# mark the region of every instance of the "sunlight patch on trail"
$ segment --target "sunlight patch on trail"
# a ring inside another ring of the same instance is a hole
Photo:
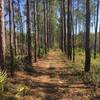
[[[59,50],[55,51],[51,50],[48,54],[46,59],[41,59],[37,61],[39,62],[33,63],[33,67],[34,66],[42,68],[52,68],[50,67],[57,68],[63,68],[65,66],[65,62],[61,57],[61,52]]]

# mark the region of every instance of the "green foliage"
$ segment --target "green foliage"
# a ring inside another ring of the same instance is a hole
[[[91,72],[85,73],[84,72],[83,79],[85,83],[89,83],[97,85],[100,83],[100,67],[99,69],[97,65],[97,67],[93,66],[92,65]]]
[[[30,93],[30,89],[26,86],[25,85],[21,85],[17,88],[17,92],[16,97],[24,96],[29,94]]]
[[[40,48],[40,57],[43,57],[45,53],[45,49],[44,48]]]
[[[22,57],[23,56],[19,55],[15,57],[14,58],[14,65],[13,63],[14,68],[13,66],[14,70],[20,70],[20,68],[22,68],[23,60],[22,62]],[[10,56],[6,56],[5,65],[8,67],[6,67],[9,71],[12,65],[11,64],[11,57]],[[22,67],[20,67],[20,66],[21,66]]]
[[[7,82],[7,84],[5,86],[5,93],[3,95],[4,100],[20,100],[21,98],[22,97],[28,95],[30,95],[30,88],[27,86],[23,84],[18,84],[20,83],[16,84],[13,84],[9,82]]]
[[[0,94],[2,94],[4,90],[4,85],[7,78],[7,73],[5,71],[1,71],[0,69]]]
[[[100,66],[91,66],[92,68],[91,67],[92,77],[91,75],[92,81],[94,84],[99,83],[100,83]]]
[[[91,68],[90,72],[86,73],[84,72],[82,76],[83,81],[86,83],[97,84],[100,82],[100,58],[98,54],[97,55],[97,59],[94,59],[93,52],[91,52]],[[83,49],[79,49],[79,47],[76,51],[76,60],[73,66],[74,68],[74,65],[76,70],[76,68],[79,69],[77,70],[84,71],[85,57],[85,53]]]
[[[10,61],[11,63],[10,59],[11,61],[10,56],[6,56],[5,59],[6,57],[5,61],[5,65],[8,67],[5,68],[10,69]]]

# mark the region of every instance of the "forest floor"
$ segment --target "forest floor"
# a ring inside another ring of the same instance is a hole
[[[66,57],[58,50],[51,50],[46,57],[39,59],[37,63],[33,63],[34,69],[35,69],[34,73],[19,72],[21,71],[16,72],[16,76],[15,77],[11,79],[11,78],[8,79],[10,84],[13,84],[13,89],[17,87],[17,90],[20,92],[18,93],[14,92],[13,94],[14,94],[17,96],[21,94],[21,90],[26,93],[23,93],[23,94],[19,100],[100,100],[100,88],[95,88],[95,86],[93,85],[87,84],[83,81],[82,76],[83,71],[75,67],[72,62],[67,60]],[[11,85],[9,85],[10,88]],[[19,91],[18,88],[18,86],[19,87]],[[23,89],[27,88],[26,89],[26,90]],[[11,89],[10,91],[12,91]]]

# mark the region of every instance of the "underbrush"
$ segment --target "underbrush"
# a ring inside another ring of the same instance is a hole
[[[14,60],[13,65],[14,70],[21,70],[22,67],[23,69],[23,64],[24,66],[23,61],[22,59],[26,57],[17,56],[15,57],[14,58],[13,62]],[[6,56],[5,63],[5,67],[6,65],[7,70],[11,70],[10,69],[12,65],[11,62],[11,57],[10,56]]]
[[[21,98],[22,97],[27,96],[31,94],[30,91],[30,87],[27,86],[23,84],[13,84],[9,82],[8,81],[4,88],[5,90],[3,95],[2,96],[3,100],[20,100]]]
[[[85,73],[84,73],[83,77],[83,81],[87,84],[93,85],[99,87],[100,81],[100,68],[98,71],[98,67],[97,69],[91,72]]]
[[[91,56],[91,68],[90,72],[86,73],[84,71],[85,59],[85,54],[83,50],[77,50],[76,53],[76,60],[73,66],[74,67],[78,70],[84,72],[83,74],[82,77],[84,82],[87,83],[96,84],[94,85],[99,84],[100,84],[100,58],[99,54],[97,54],[97,58],[95,60],[92,53]]]
[[[14,71],[21,71],[28,70],[30,73],[32,69],[32,65],[28,62],[28,57],[25,55],[21,56],[23,55],[16,55],[18,56],[14,57],[14,61],[13,66]],[[5,65],[8,71],[10,71],[12,64],[11,65],[11,60],[10,56],[7,56],[5,61]]]
[[[7,73],[5,71],[1,71],[0,69],[0,95],[2,95],[4,91],[4,87],[7,77]]]

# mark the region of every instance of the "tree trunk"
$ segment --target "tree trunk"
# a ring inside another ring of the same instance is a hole
[[[61,47],[62,53],[64,50],[64,6],[63,8],[64,4],[64,1],[62,0],[61,3]]]
[[[14,74],[14,59],[13,46],[14,48],[13,41],[13,33],[14,35],[13,27],[13,23],[12,18],[13,20],[13,15],[12,8],[13,10],[12,6],[12,2],[14,1],[10,0],[9,1],[9,27],[10,41],[10,50],[11,64],[10,63],[11,69],[10,67],[11,76],[15,75]]]
[[[34,43],[35,41],[34,52],[34,61],[37,62],[37,52],[38,54],[37,49],[37,2],[38,1],[34,0],[34,27],[35,31],[34,29],[35,33],[35,38]]]
[[[3,71],[4,67],[4,63],[3,60],[4,62],[3,51],[3,42],[2,39],[3,41],[2,32],[2,12],[3,14],[2,9],[2,0],[0,0],[0,67]]]
[[[44,37],[45,49],[45,54],[47,54],[47,38],[46,25],[46,0],[43,1],[44,11]]]
[[[47,48],[49,51],[49,12],[50,14],[49,9],[49,3],[50,2],[46,1],[47,9]]]
[[[28,63],[31,64],[32,64],[32,56],[31,47],[32,49],[31,42],[31,38],[30,25],[30,13],[29,4],[29,0],[27,0],[27,36],[28,48]]]
[[[4,13],[4,0],[2,0],[2,37],[3,47],[3,51],[4,60],[5,62],[5,57],[6,55],[5,56],[6,52],[6,44],[5,31],[5,17],[3,11]]]
[[[65,0],[63,0],[63,10],[64,22],[64,51],[66,54],[66,18],[65,5]]]
[[[15,19],[14,6],[14,2],[12,0],[12,11],[13,15],[12,19],[12,23],[13,27],[12,25],[13,29],[13,39],[14,45],[13,43],[14,47],[14,55],[18,54],[17,53],[17,42],[16,44],[17,40],[16,41],[17,38],[15,30],[15,24],[14,17]]]
[[[72,20],[72,33],[73,33],[72,37],[73,45],[72,43],[73,49],[73,61],[75,61],[75,36],[74,23],[74,16],[73,18],[74,14],[74,7],[72,5],[73,9]],[[74,6],[74,3],[73,4]]]
[[[37,19],[36,17],[37,25],[37,44],[38,48],[37,55],[40,59],[40,27],[39,23],[40,25],[39,20],[39,16],[37,13]],[[38,1],[36,1],[36,12],[38,13]]]
[[[71,22],[72,17],[71,19],[72,10],[72,6],[71,8],[72,4],[72,0],[68,0],[68,12],[67,25],[67,31],[68,29],[67,38],[67,51],[68,59],[71,60],[72,58],[72,44],[71,37],[72,39],[71,32],[72,32],[71,29],[72,25],[71,27],[72,21]]]
[[[90,70],[90,59],[91,61],[90,57],[91,59],[90,54],[90,0],[86,0],[86,38],[85,36],[86,40],[85,51],[85,72],[89,72]]]
[[[99,13],[99,0],[97,2],[97,14],[96,21],[95,34],[95,38],[94,51],[94,59],[96,59],[97,46],[97,37],[98,25],[98,19],[99,15],[98,17]]]

